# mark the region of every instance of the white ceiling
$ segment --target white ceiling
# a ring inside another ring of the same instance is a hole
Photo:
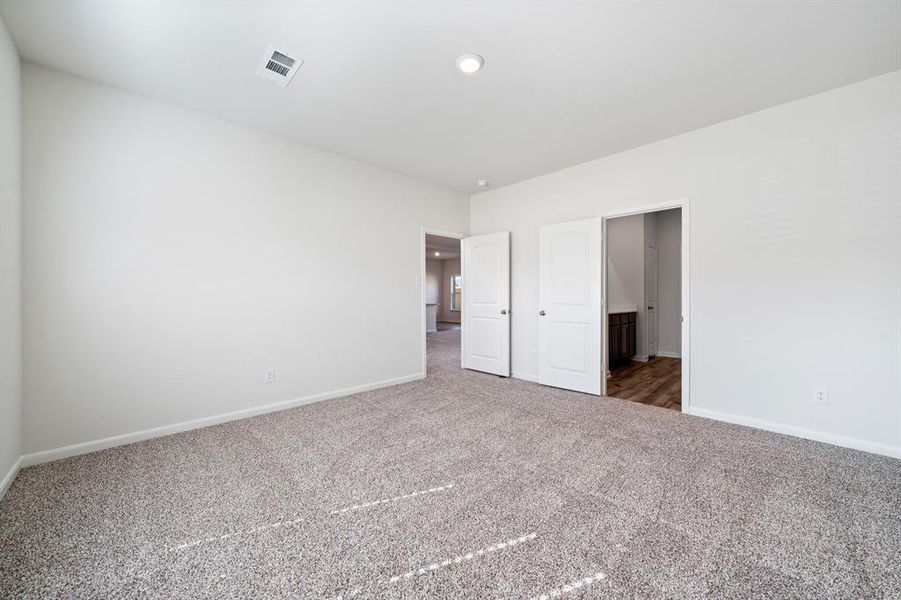
[[[252,2],[236,1],[179,2],[45,1],[3,0],[0,10],[23,58],[273,133],[464,192],[479,191],[475,180],[485,178],[497,187],[886,72],[901,68],[901,1],[700,2]],[[284,90],[254,77],[255,69],[269,43],[307,61],[290,87]],[[484,55],[486,67],[474,77],[456,72],[455,58],[466,51]]]
[[[426,235],[426,254],[427,258],[438,258],[442,260],[447,259],[460,257],[460,240],[456,239],[432,235]],[[440,257],[433,256],[435,252],[440,252]]]

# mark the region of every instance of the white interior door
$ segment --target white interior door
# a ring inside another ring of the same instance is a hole
[[[461,265],[463,285],[462,329],[463,367],[503,376],[510,376],[510,232],[493,233],[463,239]]]
[[[658,256],[656,247],[648,246],[646,254],[646,267],[645,271],[646,277],[647,321],[647,352],[649,357],[657,355],[658,349]]]
[[[603,351],[602,346],[602,225],[600,217],[540,227],[539,237],[539,382],[543,384],[598,395],[602,392]]]

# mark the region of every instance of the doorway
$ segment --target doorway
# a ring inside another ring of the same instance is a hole
[[[422,235],[422,280],[423,342],[423,373],[427,372],[430,364],[439,359],[438,354],[445,359],[450,351],[460,354],[462,327],[462,303],[463,281],[461,265],[461,234],[423,230]]]
[[[660,208],[606,216],[604,220],[604,286],[605,296],[603,325],[605,330],[606,366],[606,396],[686,412],[688,403],[686,314],[687,310],[687,210],[682,204],[669,208]]]

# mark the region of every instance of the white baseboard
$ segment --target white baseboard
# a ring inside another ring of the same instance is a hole
[[[218,424],[267,413],[283,410],[320,401],[337,398],[372,390],[424,379],[425,373],[416,374],[333,391],[212,416],[110,437],[22,455],[19,460],[20,466],[25,467],[127,444]]]
[[[742,416],[699,408],[690,408],[686,413],[696,416],[734,424],[747,426],[834,445],[897,458],[901,458],[901,447],[886,445],[829,433],[823,432]]]
[[[8,472],[0,483],[0,499],[3,498],[22,466],[22,457],[20,456],[15,461]]]
[[[656,355],[656,356],[672,358],[681,358],[681,354],[679,352],[659,351],[658,351]]]
[[[538,383],[538,377],[537,375],[518,373],[512,373],[512,377],[518,379],[535,383]]]

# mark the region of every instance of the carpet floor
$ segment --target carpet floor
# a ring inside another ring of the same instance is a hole
[[[139,598],[537,598],[546,597],[901,598],[901,461],[704,419],[626,401],[592,397],[459,369],[459,331],[429,335],[429,377],[424,380],[120,447],[23,469],[0,504],[0,598]]]

